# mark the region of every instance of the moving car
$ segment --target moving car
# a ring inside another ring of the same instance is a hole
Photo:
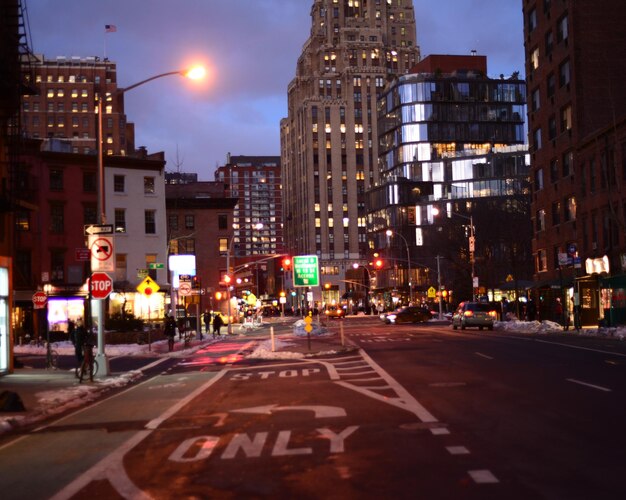
[[[380,315],[381,320],[388,324],[425,322],[432,318],[431,312],[425,308],[417,306],[404,306],[392,312]]]
[[[341,307],[336,306],[338,307],[330,307],[326,309],[325,309],[324,313],[328,318],[333,319],[343,319],[345,316],[345,310]]]
[[[452,326],[455,331],[459,327],[463,330],[467,327],[477,327],[481,330],[485,327],[490,330],[493,330],[493,326],[497,316],[497,312],[493,305],[488,303],[472,302],[462,302],[459,305],[452,318]]]

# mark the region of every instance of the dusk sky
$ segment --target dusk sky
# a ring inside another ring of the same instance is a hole
[[[310,32],[312,0],[25,0],[34,52],[53,59],[59,56],[105,56],[117,63],[119,86],[126,87],[153,75],[184,68],[195,62],[205,63],[210,76],[201,86],[172,75],[130,91],[125,97],[127,119],[136,125],[136,146],[146,146],[149,152],[165,151],[168,171],[197,172],[201,180],[212,180],[215,167],[224,164],[228,151],[234,155],[280,155],[280,119],[287,116],[287,88],[295,73],[297,59]],[[418,42],[423,57],[432,54],[469,54],[472,49],[488,57],[489,75],[493,77],[524,71],[522,2],[518,0],[414,0]],[[116,26],[117,32],[104,35],[107,24]]]

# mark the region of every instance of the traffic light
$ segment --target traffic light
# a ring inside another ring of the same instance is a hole
[[[290,270],[291,264],[292,262],[290,257],[284,257],[282,261],[282,266],[283,270]]]
[[[377,259],[374,261],[374,265],[376,269],[381,269],[383,266],[383,261],[381,259]]]
[[[199,276],[193,276],[192,281],[192,288],[195,289],[201,289],[201,281]]]
[[[215,293],[215,297],[217,300],[221,300],[222,298],[222,292],[219,291]]]
[[[227,285],[229,285],[232,279],[231,279],[230,275],[226,274],[222,277],[222,282]]]

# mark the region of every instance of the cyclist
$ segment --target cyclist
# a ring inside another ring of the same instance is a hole
[[[68,329],[70,330],[70,337],[75,348],[75,355],[79,366],[81,365],[84,358],[84,346],[87,339],[87,333],[83,325],[81,320],[78,320],[75,325],[71,320],[69,323]]]

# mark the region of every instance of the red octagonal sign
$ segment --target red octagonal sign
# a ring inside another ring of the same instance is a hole
[[[32,298],[33,303],[35,309],[41,309],[45,307],[47,300],[47,295],[45,292],[41,291],[36,291],[38,292],[35,292]]]
[[[101,272],[96,272],[92,274],[90,282],[90,286],[92,298],[97,299],[105,299],[112,292],[113,288],[113,282],[111,278],[107,273]]]

